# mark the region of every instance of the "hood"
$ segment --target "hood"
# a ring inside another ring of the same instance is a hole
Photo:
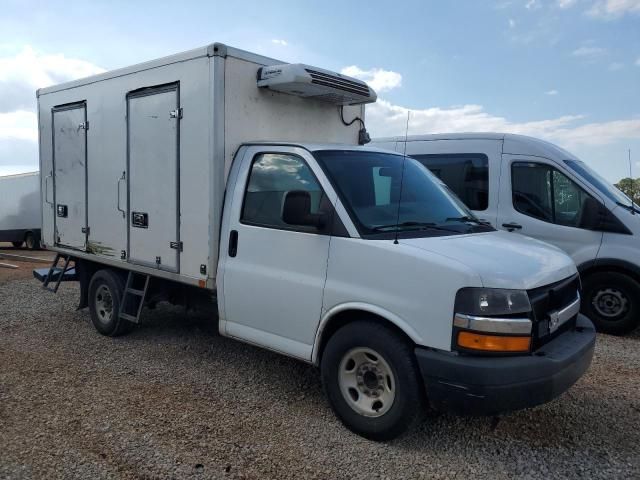
[[[406,239],[400,240],[401,244],[413,247],[450,258],[467,266],[480,276],[484,287],[490,288],[531,289],[550,284],[564,279],[576,273],[576,267],[571,258],[561,250],[549,244],[518,234],[501,231],[493,232],[437,237]]]

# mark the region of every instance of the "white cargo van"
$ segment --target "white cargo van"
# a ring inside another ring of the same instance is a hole
[[[40,243],[41,210],[40,205],[40,184],[38,171],[0,177],[0,242],[11,242],[17,248],[24,246],[31,250],[38,248]]]
[[[572,256],[581,275],[583,287],[582,312],[592,320],[599,331],[615,334],[624,334],[636,328],[640,322],[640,209],[625,195],[571,153],[548,142],[521,135],[494,133],[471,133],[409,136],[405,152],[427,167],[449,187],[479,219],[485,220],[500,229],[520,233],[556,245]],[[376,146],[404,152],[404,137],[374,139]]]
[[[362,104],[376,100],[375,93],[363,82],[315,67],[287,64],[218,44],[38,91],[42,182],[43,238],[48,248],[60,253],[65,271],[74,263],[83,307],[88,305],[94,327],[105,336],[125,333],[138,320],[142,306],[165,300],[193,307],[215,306],[220,334],[318,365],[330,404],[346,426],[365,437],[381,440],[395,437],[411,425],[426,406],[468,414],[493,414],[540,404],[564,392],[587,370],[592,358],[596,330],[579,311],[579,279],[570,257],[552,246],[465,221],[470,212],[419,163],[400,155],[357,145],[366,141]],[[59,286],[61,268],[52,268],[43,281]]]

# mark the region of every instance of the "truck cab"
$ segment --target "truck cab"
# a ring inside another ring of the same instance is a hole
[[[568,253],[576,263],[583,282],[582,310],[595,324],[599,331],[614,334],[625,334],[640,325],[640,261],[638,237],[640,233],[640,210],[630,199],[571,153],[548,142],[521,135],[490,133],[411,135],[406,142],[406,153],[427,167],[481,219],[500,229],[529,236],[553,244]],[[374,140],[377,146],[401,151],[405,149],[404,138]]]
[[[381,150],[340,145],[284,144],[245,144],[238,152],[229,176],[217,276],[220,333],[318,365],[332,408],[349,428],[369,438],[388,439],[403,431],[428,404],[437,409],[459,413],[490,415],[536,405],[556,397],[582,375],[591,361],[595,333],[590,320],[578,313],[580,301],[578,274],[572,261],[564,252],[539,241],[503,232],[473,220],[470,212],[435,176],[415,160]]]

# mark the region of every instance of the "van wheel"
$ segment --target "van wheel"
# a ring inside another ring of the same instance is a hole
[[[14,248],[21,248],[23,244],[23,241],[18,241],[20,242],[11,242]]]
[[[333,411],[348,429],[368,439],[379,441],[391,440],[405,432],[422,416],[424,405],[424,392],[412,345],[393,330],[372,322],[357,321],[340,328],[328,341],[321,360],[321,374],[323,386]]]
[[[36,246],[35,236],[31,233],[27,233],[25,237],[25,241],[24,242],[26,246],[27,249],[31,250],[35,250]]]
[[[99,270],[93,276],[90,282],[88,296],[90,313],[93,325],[102,334],[108,336],[118,336],[127,333],[133,328],[134,324],[125,320],[120,319],[119,312],[124,289],[124,283],[122,279],[118,274],[111,270]]]
[[[596,328],[600,332],[616,335],[623,335],[635,329],[640,323],[640,284],[630,277],[624,274],[616,272],[601,272],[587,276],[584,281],[583,289],[582,312],[592,320]]]

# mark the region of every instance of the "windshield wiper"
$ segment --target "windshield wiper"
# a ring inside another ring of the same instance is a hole
[[[622,202],[616,201],[616,204],[634,213],[640,213],[640,211],[637,207],[636,209],[635,203],[632,203],[632,205],[629,205]]]
[[[478,219],[470,216],[461,216],[459,217],[452,217],[446,218],[445,222],[454,221],[467,222],[471,222],[479,224],[483,224]]]
[[[393,224],[377,226],[372,228],[372,230],[377,232],[385,230],[390,228],[401,229],[420,230],[429,229],[452,232],[457,233],[462,233],[457,230],[455,230],[439,226],[432,222],[407,221],[397,224]]]

